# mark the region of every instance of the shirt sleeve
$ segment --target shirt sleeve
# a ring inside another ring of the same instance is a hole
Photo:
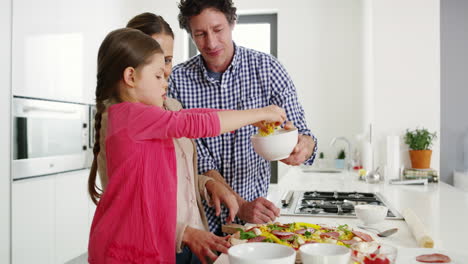
[[[109,115],[113,114],[117,119],[119,116],[126,117],[125,127],[128,131],[130,136],[136,140],[179,138],[184,137],[191,138],[212,137],[220,134],[220,121],[216,112],[212,111],[205,113],[193,113],[189,111],[179,111],[177,112],[164,110],[155,106],[149,106],[138,103],[122,103],[111,107]]]
[[[198,139],[196,140],[195,141],[197,146],[198,160],[198,172],[201,174],[211,170],[215,170],[219,171],[219,168],[216,166],[214,158],[213,158],[205,140],[206,139]]]
[[[312,133],[306,123],[304,110],[298,100],[296,89],[292,80],[287,72],[281,64],[276,59],[272,58],[271,64],[272,70],[270,71],[270,75],[272,94],[271,103],[278,105],[284,108],[287,114],[287,119],[293,122],[298,129],[299,134],[310,136],[313,140],[315,144],[311,157],[303,163],[307,165],[311,165],[315,158],[317,150],[317,138]]]
[[[185,231],[188,225],[186,223],[178,222],[176,224],[176,253],[181,253],[182,251],[183,246],[182,239]]]
[[[217,167],[205,140],[203,139],[198,139],[194,141],[196,141],[198,156],[198,173],[202,174],[210,170],[219,170]],[[175,74],[171,74],[169,78],[169,83],[168,96],[176,99],[180,101],[180,95],[175,82],[172,76]],[[185,109],[181,111],[188,111],[192,109]],[[195,109],[192,111],[198,111],[201,109]],[[213,110],[215,109],[210,109]]]
[[[209,181],[216,181],[212,178],[204,175],[198,175],[198,178],[199,190],[201,198],[206,201],[209,206],[211,207],[213,206],[210,195],[209,195],[206,187],[206,183]]]

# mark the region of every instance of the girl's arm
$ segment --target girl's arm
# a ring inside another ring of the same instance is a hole
[[[281,124],[286,120],[286,115],[285,110],[275,105],[271,105],[266,107],[254,109],[245,110],[227,111],[221,111],[217,113],[220,119],[221,133],[224,133],[235,130],[239,128],[247,125],[256,123],[261,121],[265,121],[271,123],[275,122]]]
[[[109,113],[113,122],[110,122],[112,131],[118,131],[121,129],[127,129],[130,135],[137,140],[142,140],[160,138],[176,138],[185,137],[189,138],[212,137],[224,133],[235,130],[241,127],[261,121],[274,122],[278,122],[282,123],[286,117],[285,111],[281,108],[276,106],[270,106],[258,109],[242,110],[210,110],[206,113],[191,113],[188,111],[177,112],[167,111],[157,107],[131,103],[121,103],[110,107]]]

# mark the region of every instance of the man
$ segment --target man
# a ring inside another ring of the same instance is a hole
[[[189,33],[201,54],[175,67],[169,81],[169,95],[178,100],[187,108],[247,109],[274,104],[281,106],[286,110],[288,117],[299,130],[299,140],[292,154],[281,162],[291,165],[311,164],[315,158],[316,146],[316,139],[306,126],[303,109],[298,102],[294,84],[285,69],[275,58],[270,55],[235,45],[232,40],[232,33],[237,15],[231,0],[180,0],[179,25]],[[236,196],[239,204],[238,218],[251,223],[262,223],[273,221],[279,214],[279,209],[272,203],[264,198],[267,194],[270,178],[270,164],[255,153],[250,141],[250,136],[257,133],[257,128],[250,126],[213,138],[197,140],[199,172],[226,184]],[[211,231],[219,235],[228,213],[226,209],[222,211],[220,217],[216,217],[214,209],[205,206]],[[293,127],[289,122],[288,127]]]

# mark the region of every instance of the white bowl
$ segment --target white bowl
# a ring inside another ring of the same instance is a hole
[[[293,248],[278,244],[271,243],[257,242],[250,243],[246,243],[237,245],[232,247],[228,249],[229,263],[232,264],[294,264],[296,257],[296,252]]]
[[[348,264],[350,260],[351,254],[351,250],[347,247],[334,244],[322,243],[316,243],[312,244],[306,244],[300,247],[299,250],[301,255],[301,259],[303,264]]]
[[[253,145],[255,152],[265,159],[269,161],[274,161],[283,159],[288,157],[291,153],[296,145],[298,141],[298,129],[291,130],[279,129],[271,135],[266,136],[262,136],[258,134],[251,136],[251,141]]]
[[[361,220],[365,225],[369,225],[376,224],[381,222],[386,218],[388,210],[388,208],[384,206],[378,205],[374,205],[366,204],[364,205],[356,205],[354,208],[357,218]]]

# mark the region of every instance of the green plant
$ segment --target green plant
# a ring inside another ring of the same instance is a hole
[[[345,151],[346,150],[342,149],[338,152],[337,159],[345,159],[346,157]]]
[[[319,154],[319,159],[324,159],[324,154],[325,153],[321,152]]]
[[[432,133],[430,133],[427,129],[423,128],[421,129],[416,129],[411,131],[407,128],[404,138],[406,144],[408,144],[410,149],[415,150],[429,150],[433,142],[433,140],[437,138],[436,132]]]

